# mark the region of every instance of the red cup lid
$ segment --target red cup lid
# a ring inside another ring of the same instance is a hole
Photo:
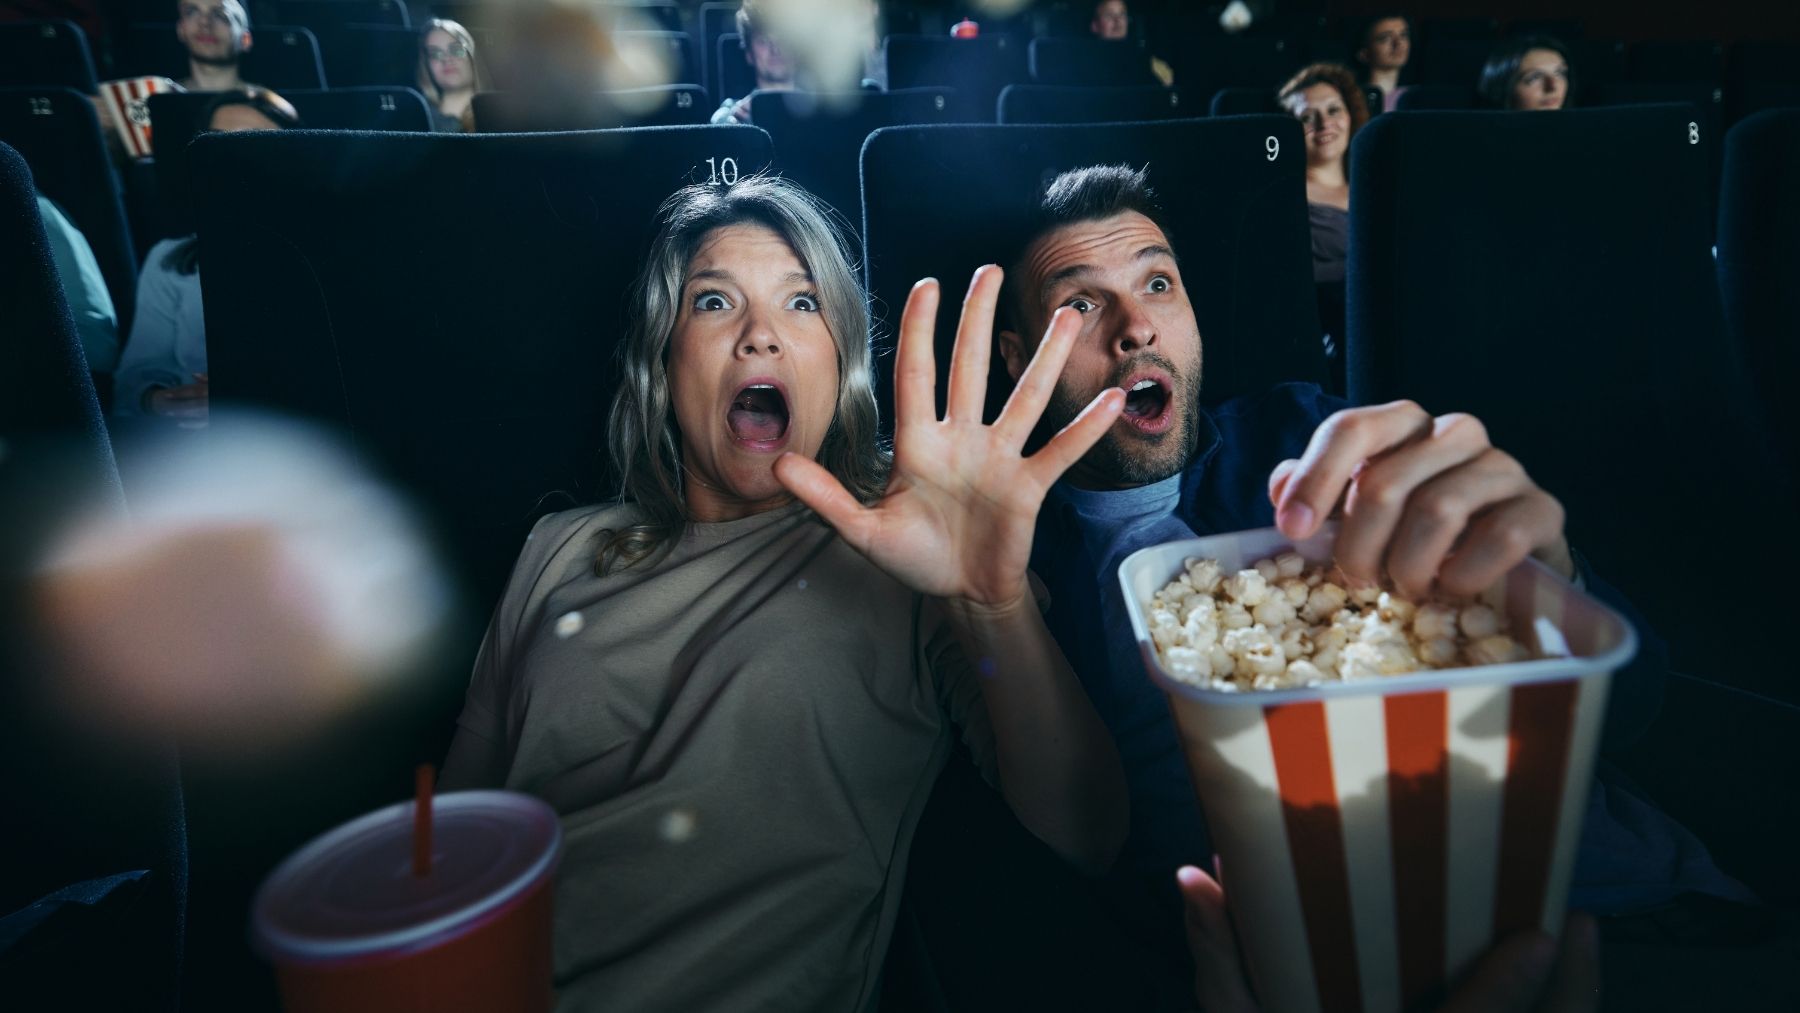
[[[561,846],[561,827],[555,811],[538,799],[511,792],[477,791],[439,795],[433,799],[433,863],[430,875],[416,878],[412,871],[413,801],[403,802],[360,817],[318,837],[285,860],[261,885],[253,905],[252,932],[257,947],[271,959],[287,963],[340,960],[403,954],[432,946],[491,916],[553,873]]]

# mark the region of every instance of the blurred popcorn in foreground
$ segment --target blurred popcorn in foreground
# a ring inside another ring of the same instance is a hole
[[[64,702],[78,718],[129,731],[179,734],[190,746],[239,746],[307,732],[421,659],[449,611],[448,585],[399,500],[321,434],[297,424],[215,411],[212,429],[204,437],[168,441],[146,454],[139,479],[129,488],[129,519],[96,512],[63,528],[34,572],[33,597],[48,647],[61,670]]]

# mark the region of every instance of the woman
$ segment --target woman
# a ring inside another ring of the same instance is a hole
[[[1381,91],[1384,111],[1391,111],[1401,83],[1401,77],[1410,58],[1411,26],[1408,18],[1398,14],[1385,14],[1370,19],[1366,22],[1355,58],[1363,69],[1362,82]]]
[[[1488,104],[1496,108],[1515,110],[1558,110],[1567,106],[1575,85],[1568,50],[1559,40],[1546,36],[1528,36],[1502,42],[1489,56],[1478,83],[1478,90]]]
[[[1278,100],[1303,126],[1306,150],[1306,192],[1312,228],[1315,282],[1343,281],[1347,245],[1349,186],[1347,175],[1347,152],[1354,134],[1369,120],[1367,105],[1349,70],[1339,64],[1319,63],[1304,67],[1279,90]]]
[[[1320,63],[1304,67],[1279,90],[1278,100],[1303,126],[1307,162],[1305,183],[1312,244],[1315,293],[1334,393],[1345,391],[1344,335],[1345,331],[1345,278],[1349,230],[1347,152],[1353,136],[1369,119],[1366,101],[1350,70],[1338,64]]]
[[[113,414],[120,417],[155,416],[173,419],[190,428],[204,425],[209,415],[208,369],[198,265],[198,236],[163,239],[149,248],[139,280],[130,336],[121,355],[115,379]],[[200,120],[209,131],[224,132],[299,128],[301,123],[292,105],[275,92],[253,87],[247,90],[221,93],[204,108]]]
[[[1020,456],[1080,324],[1072,310],[1054,320],[1034,368],[993,427],[980,422],[999,270],[983,269],[969,291],[943,423],[934,416],[932,333],[938,286],[922,281],[906,304],[897,351],[897,424],[892,462],[878,451],[864,300],[843,245],[813,201],[780,180],[756,177],[732,186],[692,185],[665,201],[621,354],[624,379],[613,401],[608,444],[624,488],[619,502],[547,516],[534,529],[486,636],[442,779],[446,787],[503,786],[544,797],[563,815],[566,847],[556,890],[555,980],[564,1008],[867,1009],[892,932],[908,847],[922,807],[953,743],[951,722],[1024,824],[1070,861],[1096,870],[1110,864],[1126,833],[1123,774],[1108,735],[1043,625],[1024,568],[1044,491],[1117,418],[1123,394],[1109,391],[1035,456]]]
[[[468,30],[456,21],[433,18],[425,24],[420,37],[420,53],[417,71],[417,86],[426,99],[432,115],[434,132],[460,132],[466,129],[472,99],[480,85],[476,64],[474,40]]]

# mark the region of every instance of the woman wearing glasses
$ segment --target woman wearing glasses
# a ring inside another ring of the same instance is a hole
[[[474,41],[469,31],[457,22],[444,19],[431,19],[423,26],[416,84],[431,108],[434,130],[440,132],[460,132],[470,128],[469,112],[473,96],[480,86],[476,65]]]
[[[1547,36],[1529,36],[1502,42],[1489,56],[1477,87],[1485,100],[1494,107],[1515,110],[1557,110],[1567,107],[1574,84],[1568,49],[1562,42]]]

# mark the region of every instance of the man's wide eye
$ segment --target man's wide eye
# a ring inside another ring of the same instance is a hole
[[[1078,313],[1085,314],[1091,312],[1096,306],[1088,299],[1081,297],[1077,297],[1067,302],[1065,305],[1075,309]]]
[[[1152,278],[1149,285],[1149,290],[1154,293],[1161,293],[1169,291],[1172,287],[1172,282],[1165,276],[1158,275]]]

